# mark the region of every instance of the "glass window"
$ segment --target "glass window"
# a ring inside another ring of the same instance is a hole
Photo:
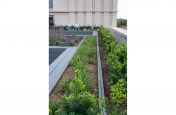
[[[54,16],[49,16],[49,25],[54,25]]]
[[[49,0],[49,8],[53,8],[53,0]]]

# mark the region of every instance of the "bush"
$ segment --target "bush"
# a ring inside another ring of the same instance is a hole
[[[127,48],[124,43],[118,44],[116,44],[115,40],[112,34],[108,29],[101,26],[100,28],[100,32],[102,37],[104,49],[105,49],[106,59],[106,63],[108,64],[108,68],[110,80],[111,90],[111,96],[112,106],[108,106],[109,113],[115,115],[126,115],[127,113],[127,87],[126,83],[127,79]]]
[[[122,78],[125,79],[127,78],[127,49],[124,43],[118,44],[118,46],[115,42],[115,40],[112,34],[108,29],[101,26],[100,28],[100,32],[103,40],[103,43],[106,55],[106,61],[108,65],[110,80],[110,84],[115,84],[119,81],[118,80]]]
[[[70,79],[66,81],[59,86],[58,91],[59,92],[62,94],[69,92],[69,84],[73,81]]]
[[[127,20],[125,19],[117,19],[117,27],[123,26],[127,26]]]
[[[113,84],[117,83],[118,80],[122,78],[125,79],[127,78],[127,50],[126,46],[122,43],[120,45],[116,46],[115,47],[112,51],[108,53],[107,60],[107,64],[108,62],[109,68],[110,79],[111,81],[109,82]]]
[[[49,103],[49,115],[54,115],[57,110],[58,110],[59,106],[59,105],[58,101],[54,100],[50,100]]]
[[[127,107],[127,84],[125,80],[123,79],[119,79],[118,83],[114,85],[111,86],[111,91],[112,89],[111,95],[113,107],[113,112],[117,113],[121,113],[121,115],[126,115]]]
[[[75,113],[76,115],[80,114],[81,115],[87,115],[92,114],[92,115],[96,113],[97,107],[96,97],[92,94],[90,93],[86,87],[86,86],[80,78],[80,71],[77,70],[76,73],[77,74],[73,80],[69,83],[67,87],[68,89],[66,93],[62,97],[60,101],[59,100],[60,108],[61,112],[68,114]]]
[[[49,109],[49,115],[53,115],[52,110]]]
[[[78,78],[73,78],[75,79],[71,82],[69,82],[71,83],[67,85],[69,85],[68,89],[69,93],[72,93],[77,94],[82,91],[86,91],[86,89],[87,91],[86,86],[83,82],[84,81],[82,81],[77,77]]]
[[[85,91],[82,91],[78,93],[71,93],[70,95],[66,96],[64,95],[61,99],[60,103],[61,107],[61,111],[63,111],[68,114],[73,113],[75,113],[81,115],[97,115],[97,110],[98,108],[96,100],[96,97],[89,92]]]
[[[102,26],[101,25],[100,30],[101,36],[103,40],[103,43],[105,51],[107,54],[113,50],[115,48],[116,44],[115,39],[111,32],[109,32],[111,31],[107,29]]]

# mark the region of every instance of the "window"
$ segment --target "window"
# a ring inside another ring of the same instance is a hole
[[[51,15],[49,17],[49,25],[54,25],[54,17],[55,16]]]
[[[53,8],[53,0],[49,0],[49,8]]]

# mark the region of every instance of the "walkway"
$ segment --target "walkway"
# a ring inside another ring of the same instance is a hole
[[[110,29],[114,36],[117,40],[117,41],[121,43],[122,42],[126,44],[127,46],[127,30],[122,29],[117,27],[114,27],[110,28]]]

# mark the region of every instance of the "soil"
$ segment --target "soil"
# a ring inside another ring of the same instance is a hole
[[[105,51],[104,53],[103,43],[100,32],[98,35],[99,37],[99,42],[100,54],[102,69],[103,79],[104,85],[104,89],[105,95],[110,101],[110,94],[111,90],[109,84],[109,78],[108,69],[108,65],[106,64]]]
[[[91,85],[92,87],[91,88],[94,93],[98,96],[98,84],[97,71],[97,65],[87,65],[86,67],[89,74],[91,81],[92,79],[92,84]]]
[[[74,74],[74,72],[73,67],[69,65],[66,69],[58,82],[53,90],[50,95],[50,99],[52,100],[56,100],[60,99],[61,95],[58,90],[59,90],[60,86],[60,84],[61,84],[68,80],[73,78]]]

